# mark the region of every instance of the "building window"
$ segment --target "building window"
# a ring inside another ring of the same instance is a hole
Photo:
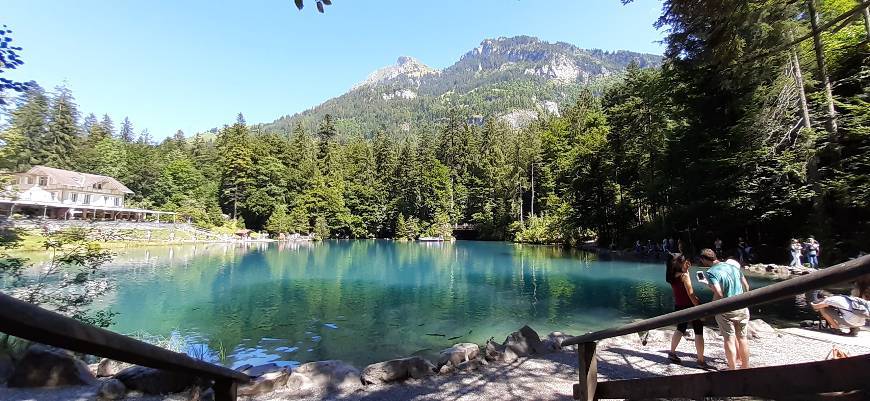
[[[103,184],[101,183],[95,183],[94,185],[93,183],[93,188],[96,189],[101,189],[103,188]]]
[[[53,201],[57,201],[58,199],[58,193],[56,192],[51,192],[51,200]]]
[[[38,179],[38,185],[40,186],[44,186],[48,185],[48,177],[46,176],[39,176]]]
[[[70,199],[73,203],[77,203],[78,199],[78,193],[71,193],[70,195]]]
[[[91,196],[90,194],[86,194],[84,195],[83,204],[87,205],[91,203]]]
[[[30,185],[28,184],[33,184],[33,182],[32,177],[28,176],[24,178],[25,182],[23,183]]]
[[[121,199],[119,197],[115,197],[114,200],[114,204],[116,207],[120,207],[121,205]]]

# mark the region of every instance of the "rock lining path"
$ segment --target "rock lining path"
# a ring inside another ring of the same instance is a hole
[[[477,371],[438,375],[419,380],[411,379],[402,384],[382,385],[370,385],[356,392],[341,394],[321,394],[312,390],[292,392],[280,391],[255,397],[239,397],[241,401],[313,400],[421,400],[481,401],[492,400],[565,400],[571,397],[572,386],[576,381],[577,361],[575,352],[563,351],[536,357],[522,358],[510,364],[492,364]],[[651,331],[646,345],[642,345],[637,334],[607,340],[599,345],[599,380],[658,376],[703,372],[695,367],[693,342],[682,341],[677,351],[684,361],[682,365],[671,364],[665,355],[669,347],[670,330]],[[768,334],[761,338],[751,340],[751,365],[766,366],[824,360],[834,341],[837,347],[850,355],[870,354],[870,331],[865,330],[857,338],[852,338],[814,332],[803,329],[787,329]],[[96,387],[77,387],[51,390],[27,390],[0,388],[0,399],[12,401],[39,400],[95,400]],[[720,369],[725,367],[721,338],[713,330],[707,329],[705,353],[709,364]],[[187,400],[186,393],[163,397],[127,396],[127,400],[154,401],[158,400],[175,401]]]

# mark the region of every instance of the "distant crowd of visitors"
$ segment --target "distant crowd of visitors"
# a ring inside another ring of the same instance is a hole
[[[843,334],[842,330],[848,330],[848,335],[856,335],[870,318],[870,274],[856,281],[851,295],[835,295],[817,291],[811,303],[812,308],[818,312],[823,320],[833,332]],[[749,284],[741,268],[742,263],[734,258],[718,259],[722,251],[722,242],[718,238],[714,244],[715,249],[703,249],[698,258],[699,265],[708,269],[697,272],[695,280],[704,285],[711,291],[713,301],[736,296],[750,290]],[[726,361],[729,369],[749,368],[748,324],[750,317],[748,307],[716,315],[715,319],[723,339]],[[671,285],[676,312],[702,304],[694,290],[692,278],[689,273],[692,262],[681,252],[667,253],[666,272],[666,281]],[[675,363],[682,363],[676,352],[677,347],[685,335],[691,322],[697,356],[697,365],[702,368],[709,368],[704,357],[703,321],[699,320],[677,324],[677,329],[673,334],[668,358]],[[818,243],[811,237],[796,249],[809,260],[811,265],[818,266],[817,260],[820,250]],[[743,249],[745,258],[751,252],[742,240],[738,242],[738,250]]]
[[[790,267],[801,267],[805,263],[809,264],[811,268],[818,268],[821,249],[820,243],[814,239],[812,235],[802,242],[797,239],[792,239],[789,248],[789,250],[791,257]]]

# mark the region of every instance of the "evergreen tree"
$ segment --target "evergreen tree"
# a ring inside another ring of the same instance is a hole
[[[91,128],[99,123],[98,122],[96,115],[94,113],[90,113],[83,119],[82,124],[82,131],[86,133],[90,132]]]
[[[104,132],[105,132],[111,137],[115,137],[115,129],[113,120],[106,114],[104,114],[100,122],[100,124]]]
[[[46,154],[46,158],[40,162],[49,166],[68,169],[73,167],[72,160],[81,131],[78,125],[78,111],[71,92],[62,85],[56,88],[51,102],[47,133],[40,145]]]
[[[8,158],[4,158],[5,163],[11,170],[22,171],[34,165],[45,164],[49,157],[49,149],[42,146],[47,143],[48,137],[49,101],[43,89],[37,85],[32,85],[23,95],[18,106],[11,112],[10,127],[3,135],[7,146],[15,146],[14,150],[8,149]]]
[[[134,130],[133,126],[128,117],[125,117],[122,123],[121,128],[119,131],[119,138],[123,141],[128,143],[133,142],[134,138]]]
[[[221,130],[217,138],[217,147],[221,164],[219,199],[225,213],[230,214],[234,220],[239,217],[239,207],[244,207],[245,195],[249,193],[248,189],[252,184],[252,172],[253,166],[251,141],[249,131],[241,114],[239,114],[236,123]]]

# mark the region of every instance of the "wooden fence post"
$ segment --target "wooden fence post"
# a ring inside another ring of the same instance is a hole
[[[215,396],[215,401],[237,401],[237,382],[233,380],[223,379],[219,379],[215,381],[213,388]]]
[[[578,367],[579,383],[574,385],[573,392],[573,398],[578,400],[589,401],[596,399],[595,395],[597,384],[597,369],[596,346],[596,342],[586,342],[577,345],[578,357]]]

